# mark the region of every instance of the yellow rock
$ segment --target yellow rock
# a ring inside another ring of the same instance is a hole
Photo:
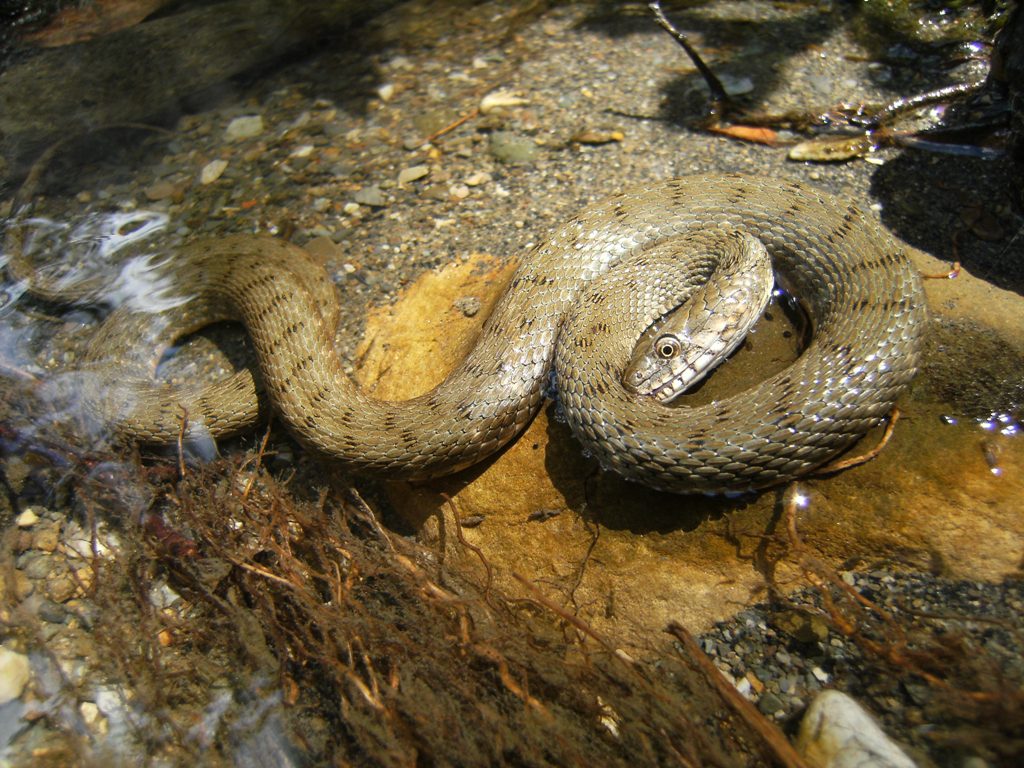
[[[488,561],[500,586],[516,595],[527,591],[514,574],[623,644],[649,645],[671,620],[698,632],[764,595],[762,569],[771,569],[779,584],[798,586],[791,565],[772,566],[772,538],[785,536],[780,489],[735,499],[675,496],[652,491],[603,472],[585,456],[567,428],[555,420],[550,404],[515,442],[495,458],[452,477],[421,484],[397,483],[390,488],[394,507],[444,554],[447,566],[482,571],[479,555]],[[969,418],[954,427],[939,417],[955,411],[933,395],[973,372],[927,366],[904,403],[894,437],[878,459],[838,474],[800,481],[811,503],[799,513],[800,532],[811,550],[835,565],[848,561],[939,572],[954,577],[997,579],[1017,571],[1024,546],[1024,487],[1021,439],[985,432]],[[428,274],[408,288],[398,304],[369,318],[357,378],[380,398],[403,399],[430,389],[464,356],[513,270],[490,256],[477,256],[442,271]],[[993,334],[1024,359],[1024,308],[1020,297],[995,289],[963,273],[958,279],[926,281],[933,314],[957,322],[970,321],[967,335],[957,341],[970,349],[975,334]],[[475,297],[481,309],[470,318],[457,308]],[[921,256],[922,272],[942,272],[944,265]],[[853,452],[872,448],[880,435],[871,434]],[[989,360],[978,360],[976,374],[984,378]],[[455,515],[474,526],[457,528]],[[997,455],[999,475],[989,464]]]

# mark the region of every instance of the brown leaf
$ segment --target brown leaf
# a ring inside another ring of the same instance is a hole
[[[777,132],[769,128],[753,126],[739,125],[729,125],[725,126],[714,126],[708,129],[713,132],[744,141],[772,146],[776,145],[777,139]]]

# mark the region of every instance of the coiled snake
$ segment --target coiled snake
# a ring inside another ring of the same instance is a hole
[[[472,465],[498,450],[524,428],[544,400],[553,368],[558,400],[574,431],[605,466],[660,489],[681,492],[742,491],[787,480],[825,462],[883,419],[915,372],[926,311],[919,279],[902,246],[856,209],[799,183],[735,175],[677,178],[618,194],[581,211],[524,260],[485,325],[475,347],[438,387],[420,397],[400,402],[379,401],[360,391],[345,374],[333,344],[339,305],[329,277],[301,249],[276,239],[233,236],[191,243],[166,268],[188,300],[160,315],[171,339],[214,320],[241,319],[254,341],[262,382],[278,415],[301,442],[356,469],[412,478],[440,475]],[[714,249],[715,238],[733,238],[740,231],[763,242],[782,281],[803,303],[815,329],[811,345],[791,367],[740,395],[697,408],[671,408],[624,391],[618,379],[647,320],[630,320],[614,301],[636,304],[638,292],[660,291],[649,266],[678,237],[685,248]],[[100,385],[85,388],[90,408],[125,436],[147,443],[174,442],[187,415],[189,427],[220,436],[246,429],[258,419],[257,383],[252,373],[244,370],[193,396],[111,366],[109,350],[131,350],[153,318],[123,307],[113,312],[89,348]],[[134,363],[154,363],[158,350],[131,351]],[[633,262],[631,272],[610,269],[620,262]]]

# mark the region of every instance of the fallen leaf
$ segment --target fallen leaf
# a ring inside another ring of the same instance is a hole
[[[762,127],[739,125],[729,125],[727,126],[713,126],[709,128],[710,131],[743,141],[773,146],[777,143],[777,132],[769,128]]]

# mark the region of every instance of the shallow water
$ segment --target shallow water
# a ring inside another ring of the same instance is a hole
[[[892,440],[877,459],[852,470],[802,481],[801,533],[823,560],[996,581],[1018,577],[1024,543],[1024,460],[1019,411],[1024,393],[1024,237],[1010,204],[1008,163],[882,149],[865,162],[826,166],[786,162],[785,149],[737,142],[696,129],[706,99],[704,86],[679,51],[638,8],[485,4],[406,4],[363,28],[316,30],[279,19],[280,38],[293,46],[231,50],[249,37],[230,26],[217,38],[212,14],[195,40],[173,34],[175,18],[193,6],[169,7],[97,40],[48,49],[99,72],[97,55],[123,76],[113,89],[40,75],[31,125],[3,124],[0,209],[25,226],[24,253],[78,290],[100,291],[100,299],[69,308],[29,297],[21,280],[6,280],[0,314],[0,374],[6,554],[3,643],[30,654],[28,686],[1,709],[8,756],[41,755],[179,761],[216,743],[220,760],[242,759],[265,742],[280,744],[282,702],[290,699],[288,664],[245,667],[234,681],[228,666],[188,670],[186,652],[221,629],[198,623],[197,604],[172,587],[174,566],[155,558],[143,604],[166,623],[141,625],[138,658],[154,643],[178,663],[181,700],[163,700],[130,665],[89,665],[103,645],[95,636],[91,562],[124,563],[116,554],[156,538],[190,568],[189,545],[209,554],[219,542],[191,541],[189,496],[165,485],[179,470],[177,451],[125,451],[78,410],[82,355],[104,314],[121,305],[153,313],[187,299],[189,288],[165,284],[160,267],[192,236],[267,233],[300,243],[325,264],[344,300],[338,344],[363,382],[385,397],[403,397],[426,389],[457,361],[507,277],[506,267],[584,205],[631,183],[690,173],[740,171],[798,179],[854,201],[916,249],[922,272],[940,272],[954,259],[966,265],[961,278],[926,282],[932,317],[923,369],[905,398]],[[753,565],[779,525],[781,491],[737,498],[690,498],[661,495],[597,471],[563,426],[543,414],[515,444],[494,460],[433,485],[383,487],[352,478],[373,493],[389,530],[417,533],[451,567],[483,581],[476,556],[458,544],[450,505],[479,525],[461,532],[490,562],[496,584],[515,599],[525,596],[515,573],[639,658],[664,655],[664,626],[677,620],[700,632],[761,594],[765,576]],[[922,53],[902,65],[867,44],[850,9],[813,4],[713,3],[672,13],[713,57],[712,64],[760,112],[827,108],[840,102],[881,102],[949,76]],[[257,495],[262,471],[277,479],[298,478],[287,492],[307,503],[343,473],[304,454],[277,425],[259,452],[261,434],[191,449],[189,476],[218,452],[247,470],[209,482]],[[791,360],[801,328],[772,322],[688,401],[722,397]],[[249,363],[241,333],[220,329],[186,340],[183,354],[161,366],[165,379],[183,384]],[[24,40],[8,56],[0,90],[42,64],[44,52]],[[507,164],[492,155],[490,135],[507,130],[536,150],[523,164]],[[172,37],[156,58],[125,63],[118,57],[153,30]],[[204,76],[189,82],[174,50],[205,61]],[[506,106],[478,115],[481,97],[498,92]],[[248,717],[259,723],[250,739],[230,730]],[[103,129],[104,123],[141,121],[159,127]],[[238,593],[212,588],[217,599],[233,605]],[[967,60],[952,74],[966,78],[979,66]],[[868,450],[881,436],[872,433],[852,451]],[[20,518],[28,507],[40,510],[41,523]],[[258,535],[237,549],[262,552]],[[3,258],[15,247],[9,220]],[[778,577],[798,581],[792,563]],[[149,727],[171,735],[140,739]],[[203,55],[212,38],[219,56]]]

